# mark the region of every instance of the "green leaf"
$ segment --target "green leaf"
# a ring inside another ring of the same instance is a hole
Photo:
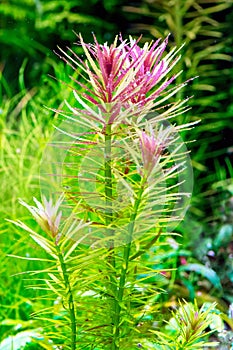
[[[217,248],[223,247],[227,245],[230,241],[232,237],[233,232],[233,228],[232,225],[226,224],[227,225],[223,225],[219,231],[219,232],[215,240],[214,241],[214,246]]]
[[[185,271],[190,272],[195,272],[201,275],[209,280],[215,288],[222,289],[221,283],[219,278],[215,271],[201,264],[195,263],[190,263],[192,264],[183,265],[178,268],[178,271],[181,272]]]

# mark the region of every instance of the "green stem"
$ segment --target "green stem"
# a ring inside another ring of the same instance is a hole
[[[111,125],[107,125],[106,127],[105,136],[105,188],[106,208],[106,225],[110,224],[112,220],[112,175],[111,158],[112,148],[111,141],[112,143],[111,134]]]
[[[120,326],[122,326],[121,323],[121,316],[122,304],[124,293],[125,286],[128,270],[130,259],[131,242],[134,230],[135,222],[138,212],[139,207],[144,190],[145,182],[146,184],[146,179],[144,178],[141,185],[137,198],[135,201],[134,208],[133,212],[130,218],[129,228],[128,235],[129,242],[124,248],[124,254],[122,267],[121,269],[119,285],[116,302],[117,302],[116,307],[116,314],[114,322],[114,341],[113,345],[112,350],[119,350]]]
[[[76,335],[77,337],[76,330],[76,322],[75,309],[74,302],[71,285],[70,284],[69,277],[64,259],[58,245],[56,245],[56,248],[60,264],[65,285],[66,291],[68,298],[68,305],[70,321],[71,335],[71,350],[76,350]]]
[[[104,152],[105,158],[105,197],[106,209],[105,214],[106,234],[110,237],[114,234],[114,230],[108,227],[111,223],[113,219],[112,206],[112,195],[113,190],[112,185],[113,187],[112,180],[112,163],[111,159],[112,155],[112,143],[111,124],[107,124],[105,131],[105,154]],[[111,301],[110,304],[110,311],[112,314],[112,324],[115,324],[115,319],[117,303],[116,301],[117,289],[116,279],[114,274],[115,268],[115,254],[114,239],[110,238],[109,242],[109,249],[108,262],[111,267],[110,274],[109,272],[110,288]],[[112,350],[116,350],[113,342],[112,344]]]
[[[111,223],[113,218],[112,207],[112,164],[111,160],[112,154],[112,146],[111,144],[112,140],[111,129],[111,125],[107,123],[106,127],[105,136],[105,154],[104,152],[105,158],[105,201],[106,205],[105,218],[105,223],[107,228],[106,230],[107,236],[111,237],[112,236],[113,234],[113,230],[108,228],[108,227]],[[109,244],[109,248],[112,252],[109,256],[110,263],[114,268],[115,266],[114,249],[114,239],[110,238]]]
[[[182,27],[183,29],[182,16],[181,0],[175,0],[175,4],[174,9],[175,13],[174,15],[176,30],[174,34],[175,35],[175,39],[176,47],[179,48],[182,44],[183,38]],[[179,62],[177,62],[176,68],[178,72],[182,70],[183,66],[182,59],[180,59]],[[177,78],[176,82],[178,85],[182,83],[183,79],[182,75],[179,75]],[[183,89],[179,90],[177,94],[177,98],[178,100],[182,99],[183,91],[181,90]]]
[[[176,29],[174,33],[175,41],[177,49],[178,48],[182,45],[183,41],[183,28],[184,30],[183,23],[183,18],[185,10],[182,7],[182,1],[180,0],[175,0],[174,11],[174,17],[175,27]],[[176,66],[177,72],[179,72],[183,70],[183,60],[181,56],[181,59],[178,61]],[[177,93],[176,98],[178,100],[182,100],[184,97],[184,89],[180,89]],[[176,84],[178,85],[182,84],[183,80],[183,75],[180,74],[177,78],[176,80]],[[185,116],[181,115],[179,118],[179,124],[181,124],[185,123]]]
[[[175,15],[175,20],[176,30],[174,34],[175,35],[175,39],[177,47],[179,47],[182,43],[182,25],[183,27],[182,18],[182,13],[183,13],[181,5],[181,0],[175,0],[175,4],[174,8],[175,12],[174,17]]]

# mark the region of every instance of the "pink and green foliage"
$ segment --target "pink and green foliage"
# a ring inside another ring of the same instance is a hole
[[[47,277],[44,281],[46,290],[52,291],[60,304],[56,312],[56,327],[53,319],[49,335],[62,349],[119,350],[143,348],[152,349],[174,349],[166,336],[166,347],[156,337],[156,319],[161,320],[155,302],[162,291],[159,282],[164,271],[145,261],[143,257],[152,247],[159,252],[168,242],[169,237],[187,209],[192,188],[192,179],[187,149],[179,134],[179,130],[191,128],[191,124],[181,125],[171,124],[167,121],[187,110],[186,101],[174,101],[175,95],[187,82],[175,86],[175,81],[180,72],[170,76],[170,72],[179,59],[179,48],[173,48],[169,53],[165,54],[168,39],[139,45],[140,40],[116,38],[113,44],[99,44],[94,36],[94,44],[86,44],[80,34],[78,45],[82,46],[86,59],[82,59],[71,49],[66,52],[60,49],[64,61],[80,73],[80,80],[71,77],[78,87],[72,91],[77,105],[66,104],[68,111],[54,110],[64,118],[57,130],[62,139],[52,140],[51,145],[65,148],[66,156],[56,163],[62,163],[62,172],[53,173],[54,177],[59,176],[62,180],[58,188],[50,187],[51,197],[55,192],[61,195],[54,206],[51,200],[43,199],[43,204],[35,200],[37,208],[20,201],[32,214],[46,235],[37,233],[18,220],[16,224],[29,232],[31,236],[49,255]],[[210,322],[203,323],[192,343],[187,349],[196,349],[195,344],[202,338]],[[180,337],[184,337],[181,324]],[[44,310],[45,316],[49,310]]]
[[[140,37],[137,41],[130,37],[129,43],[120,37],[120,44],[118,44],[118,36],[110,47],[107,43],[100,45],[94,36],[95,41],[94,45],[84,43],[81,35],[79,35],[79,45],[81,45],[86,55],[87,61],[83,61],[77,56],[73,50],[69,49],[69,54],[60,48],[60,50],[63,55],[61,58],[75,70],[79,69],[87,83],[75,82],[87,91],[80,96],[78,90],[74,92],[76,99],[84,108],[86,114],[91,116],[96,120],[104,124],[108,123],[113,125],[114,121],[122,122],[125,118],[150,112],[157,106],[173,95],[187,83],[187,82],[174,87],[169,90],[165,90],[176,78],[181,72],[168,77],[168,74],[180,58],[178,54],[180,50],[175,48],[162,58],[162,56],[166,48],[168,38],[159,45],[160,40],[154,42],[144,44],[143,49],[139,45]],[[93,112],[94,105],[99,108],[100,115],[98,116]],[[179,101],[176,109],[183,105],[183,101]],[[89,102],[92,108],[88,107],[85,100]]]

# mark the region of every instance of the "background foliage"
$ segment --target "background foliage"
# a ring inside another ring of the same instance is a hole
[[[56,117],[43,106],[56,107],[60,106],[65,98],[71,99],[70,92],[59,80],[70,82],[68,76],[70,72],[51,51],[58,45],[64,48],[76,40],[73,30],[82,33],[86,41],[92,41],[92,31],[101,42],[111,41],[119,31],[124,36],[130,34],[137,36],[143,33],[143,40],[166,36],[170,32],[170,45],[180,46],[184,41],[183,58],[178,69],[184,69],[180,79],[184,80],[199,75],[198,79],[176,98],[194,95],[190,103],[193,109],[184,117],[188,120],[201,120],[200,124],[188,135],[183,134],[183,138],[197,141],[189,144],[194,169],[195,183],[192,205],[183,224],[178,228],[183,237],[177,241],[170,240],[170,248],[161,250],[160,268],[178,268],[175,272],[165,273],[160,285],[167,288],[168,294],[160,296],[159,302],[165,308],[177,306],[177,298],[184,297],[191,300],[196,296],[200,302],[216,300],[224,316],[227,331],[233,330],[232,317],[228,312],[229,306],[233,301],[232,287],[233,279],[233,257],[232,201],[233,195],[232,139],[233,89],[232,50],[233,38],[231,33],[233,17],[233,4],[231,0],[176,0],[104,1],[92,0],[88,2],[79,1],[29,0],[2,0],[0,4],[0,99],[1,103],[0,110],[0,175],[2,185],[0,215],[0,247],[1,251],[0,270],[2,288],[0,292],[0,317],[1,323],[0,338],[5,339],[10,335],[17,334],[20,339],[30,338],[39,339],[37,332],[38,324],[30,320],[30,314],[40,308],[37,296],[42,292],[26,289],[30,282],[15,274],[27,270],[33,270],[37,263],[21,261],[17,263],[7,254],[15,254],[23,256],[32,256],[36,248],[23,232],[4,221],[5,218],[26,220],[34,226],[27,213],[18,203],[19,196],[29,203],[33,196],[39,196],[39,163],[45,146],[53,131],[53,124],[57,122]],[[153,257],[153,249],[145,257],[149,265]],[[223,348],[229,333],[221,338]],[[42,347],[46,348],[48,340],[44,339]],[[47,75],[53,75],[57,82]],[[22,334],[21,329],[30,333]]]

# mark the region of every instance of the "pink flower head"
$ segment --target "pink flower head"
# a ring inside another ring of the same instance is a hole
[[[86,92],[78,94],[78,90],[74,92],[77,100],[89,114],[93,114],[95,121],[98,117],[91,106],[97,106],[98,110],[103,114],[108,114],[109,118],[106,122],[111,123],[120,116],[122,111],[129,110],[132,116],[132,109],[135,114],[135,105],[138,111],[145,111],[145,108],[153,106],[153,102],[158,98],[171,83],[175,79],[177,75],[167,78],[167,75],[179,58],[177,54],[179,50],[174,49],[162,58],[168,42],[168,36],[161,44],[159,39],[156,42],[146,43],[141,48],[139,45],[140,37],[137,41],[130,37],[129,41],[123,40],[120,36],[118,45],[118,36],[110,46],[106,43],[101,46],[94,35],[94,44],[88,44],[84,42],[82,36],[79,34],[79,43],[82,47],[86,56],[86,61],[81,60],[70,48],[71,56],[60,49],[64,55],[62,59],[76,70],[78,68],[83,72],[86,83],[82,83],[75,80]],[[170,89],[169,97],[174,93]],[[99,117],[99,120],[102,124],[104,120]],[[87,100],[88,104],[84,101]]]
[[[36,203],[37,207],[28,205],[28,204],[21,200],[20,199],[20,203],[26,207],[31,213],[44,232],[50,234],[54,237],[56,237],[58,233],[60,221],[61,220],[62,212],[58,212],[60,206],[63,199],[63,197],[60,197],[55,204],[54,206],[51,198],[48,202],[44,196],[42,199],[42,203],[40,202],[35,198],[33,198],[34,202]]]
[[[166,58],[160,59],[166,48],[168,40],[168,36],[163,43],[159,46],[160,39],[153,43],[149,44],[147,43],[141,48],[137,45],[135,45],[136,41],[131,38],[129,47],[127,45],[127,49],[130,54],[131,60],[137,61],[140,60],[139,69],[138,69],[132,82],[129,87],[133,92],[135,90],[136,86],[140,87],[138,93],[134,94],[130,99],[132,103],[141,103],[139,104],[144,105],[148,102],[155,99],[175,78],[175,76],[165,82],[159,86],[158,84],[161,79],[167,74],[170,69],[168,62]],[[156,85],[158,85],[159,89],[156,89]]]
[[[149,135],[143,131],[142,130],[140,139],[140,143],[142,154],[143,167],[144,171],[147,175],[148,177],[152,171],[155,166],[159,160],[162,150],[162,145],[160,141],[155,138],[153,131],[151,131],[151,135]]]

